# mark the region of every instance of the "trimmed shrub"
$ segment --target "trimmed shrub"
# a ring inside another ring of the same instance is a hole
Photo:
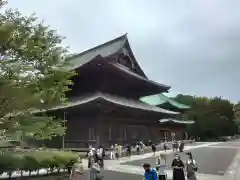
[[[54,150],[30,150],[32,151],[18,152],[2,152],[0,155],[0,174],[7,172],[10,178],[13,171],[20,171],[22,176],[22,171],[27,171],[29,172],[29,176],[31,176],[31,172],[35,171],[39,172],[40,169],[46,169],[48,173],[57,170],[58,172],[62,169],[67,169],[71,168],[76,161],[78,159],[79,155],[78,153],[70,152],[66,152]]]

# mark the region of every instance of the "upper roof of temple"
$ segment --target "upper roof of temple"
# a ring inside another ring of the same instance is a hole
[[[76,69],[87,63],[92,60],[97,56],[108,57],[118,54],[122,53],[124,55],[128,56],[130,62],[126,62],[131,64],[131,69],[134,69],[134,72],[146,78],[148,78],[147,77],[139,65],[134,56],[129,43],[127,36],[127,34],[123,34],[125,35],[116,38],[107,42],[90,49],[87,50],[81,53],[75,55],[70,58],[70,62],[73,66],[73,69]]]
[[[158,93],[167,92],[170,88],[170,86],[149,80],[139,65],[134,56],[132,51],[126,34],[100,45],[73,56],[69,60],[70,65],[71,63],[73,69],[80,74],[79,76],[72,78],[74,86],[71,88],[72,90],[69,96],[77,96],[85,92],[92,92],[96,91],[109,93],[130,98],[138,99],[139,97]],[[93,82],[95,83],[88,83]]]

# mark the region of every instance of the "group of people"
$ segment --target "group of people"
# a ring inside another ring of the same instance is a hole
[[[136,150],[138,156],[140,153],[144,153],[145,144],[141,141],[140,142],[136,144]]]
[[[70,178],[72,180],[103,180],[104,178],[104,177],[100,175],[100,165],[94,161],[91,167],[87,169],[84,168],[83,161],[80,157],[75,164],[73,166],[71,171]]]
[[[103,178],[104,177],[100,175],[101,169],[102,168],[104,167],[104,163],[105,151],[103,147],[104,146],[100,146],[96,149],[94,148],[90,145],[89,147],[86,155],[88,159],[88,170],[84,169],[83,163],[82,159],[79,158],[77,162],[73,165],[72,170],[70,175],[70,179],[73,180],[102,180]]]
[[[94,148],[90,145],[86,155],[88,159],[88,168],[91,168],[92,167],[94,163],[96,163],[102,168],[104,167],[104,163],[105,151],[103,147],[104,146],[98,146],[100,147],[96,149]]]
[[[131,151],[132,153],[131,146],[130,144],[127,144],[124,146],[116,144],[114,145],[112,145],[111,148],[110,155],[110,159],[118,159],[124,156],[131,156]]]
[[[110,157],[110,159],[116,159],[120,158],[124,156],[130,157],[132,154],[132,150],[133,146],[130,144],[128,143],[123,146],[118,144],[116,144],[111,146]],[[136,145],[136,147],[135,145],[137,155],[138,155],[142,153],[144,153],[144,149],[146,145],[141,141],[139,141]],[[154,152],[155,154],[156,149],[155,145],[152,145],[152,149]]]
[[[86,155],[88,159],[88,174],[83,168],[83,161],[79,158],[77,163],[73,166],[70,177],[71,180],[83,180],[87,179],[92,180],[101,180],[104,178],[100,174],[100,170],[104,167],[104,163],[105,151],[102,145],[97,148],[93,148],[92,146],[89,146],[88,151]],[[187,152],[188,158],[185,164],[181,159],[179,154],[176,154],[174,159],[172,162],[171,166],[173,170],[173,180],[185,180],[185,168],[186,170],[186,175],[188,180],[196,180],[196,176],[197,168],[196,162],[193,158],[192,154],[189,152]],[[146,163],[143,166],[145,172],[144,177],[145,175],[145,180],[167,180],[167,172],[166,174],[167,163],[166,154],[162,153],[156,158],[156,168],[152,168],[150,164]],[[112,151],[110,155],[110,159],[113,158],[119,158],[124,155],[121,153],[126,153],[127,156],[131,156],[132,147],[129,143],[124,146],[115,144],[112,148],[111,147]],[[183,152],[184,146],[183,140],[180,142],[174,141],[172,147],[174,152],[179,150],[179,152]],[[144,150],[145,145],[141,141],[136,144],[136,150],[138,154],[145,151]],[[152,147],[153,154],[155,157],[156,146],[150,141],[146,146]],[[165,151],[166,150],[165,146],[165,142],[164,147]]]
[[[183,152],[184,148],[184,142],[182,141],[178,142],[174,140],[172,146],[173,151],[175,152],[176,150],[176,153],[179,149],[179,152]]]
[[[185,172],[184,170],[186,166],[186,172],[187,180],[197,180],[196,176],[197,168],[196,161],[194,160],[192,155],[191,152],[187,152],[189,153],[186,153],[188,157],[185,163],[182,161],[179,154],[176,154],[174,159],[172,162],[171,166],[173,170],[173,180],[185,180]],[[151,167],[151,165],[147,163],[145,163],[144,162],[143,167],[145,171],[144,175],[145,179],[146,180],[167,180],[167,174],[165,171],[167,167],[166,157],[165,154],[164,154],[157,157],[156,162],[156,169]]]

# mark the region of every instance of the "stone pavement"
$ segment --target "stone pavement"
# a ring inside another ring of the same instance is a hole
[[[135,155],[130,158],[128,157],[121,158],[120,160],[111,160],[105,161],[105,169],[108,170],[118,172],[133,174],[138,175],[143,175],[144,173],[144,172],[141,166],[135,166],[123,164],[125,163],[138,160],[143,160],[147,158],[152,157],[152,153],[146,153],[148,154],[139,155]],[[198,172],[197,176],[199,180],[220,180],[224,177],[223,176],[215,175],[203,174],[199,174]],[[193,149],[202,148],[214,145],[220,144],[220,142],[215,142],[213,143],[206,143],[198,145],[192,146],[187,146],[186,145],[185,150],[189,150]],[[172,179],[172,170],[167,170],[168,178],[171,179]],[[169,150],[165,153],[172,153],[172,150]],[[158,151],[157,154],[160,153],[164,152],[162,151]]]
[[[240,149],[239,147],[238,152],[235,158],[224,175],[225,179],[228,180],[239,180],[240,178]]]
[[[186,151],[191,150],[194,154],[194,156],[198,162],[202,163],[197,174],[198,180],[239,180],[240,174],[240,140],[236,141],[226,142],[202,143],[198,143],[184,146]],[[122,180],[126,179],[137,180],[142,179],[144,172],[141,166],[141,162],[149,160],[154,160],[155,158],[152,153],[145,153],[147,154],[134,155],[130,158],[128,157],[124,157],[119,160],[105,160],[105,169],[101,172],[104,176],[104,180]],[[222,167],[222,172],[213,174],[213,170],[215,173],[221,167],[220,163],[223,161],[225,164],[223,169]],[[169,150],[165,153],[169,154],[167,155],[172,161],[173,155],[172,150]],[[172,169],[167,170],[169,180],[171,180],[172,176]],[[212,166],[214,166],[210,172],[204,173],[206,169],[210,168]],[[5,180],[7,177],[6,173],[0,177],[0,179],[4,178]],[[40,170],[40,174],[45,174],[44,170]],[[85,160],[83,165],[87,166],[87,160]],[[19,174],[14,173],[14,176],[19,176]],[[184,152],[180,157],[184,158]],[[164,152],[162,151],[158,151],[157,154]],[[236,156],[232,162],[232,160],[235,155],[236,152]],[[29,173],[25,171],[26,175]],[[135,163],[139,160],[138,164]],[[155,165],[154,161],[151,162]],[[208,167],[202,167],[207,165]],[[31,173],[34,174],[35,172]]]

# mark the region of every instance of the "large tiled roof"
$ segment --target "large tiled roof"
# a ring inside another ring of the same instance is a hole
[[[96,93],[94,94],[82,97],[79,97],[75,99],[69,100],[69,102],[61,106],[58,106],[54,108],[47,110],[49,111],[61,109],[64,109],[76,106],[85,104],[99,100],[103,101],[108,102],[122,106],[133,108],[141,110],[156,112],[168,114],[180,114],[177,112],[175,112],[167,110],[154,106],[152,106],[137,100],[133,100],[117,96],[115,96],[108,94],[98,93]]]
[[[105,43],[85,51],[79,54],[72,56],[69,60],[69,64],[71,64],[71,68],[74,69],[78,68],[91,61],[96,57],[98,56],[104,58],[114,54],[120,52],[124,49],[127,50],[128,53],[138,70],[137,72],[132,71],[121,65],[116,63],[111,65],[113,65],[114,66],[125,73],[126,73],[137,78],[145,81],[149,83],[154,84],[158,86],[161,86],[163,90],[158,92],[165,92],[170,89],[170,86],[162,84],[149,80],[142,70],[135,58],[131,49],[127,36],[127,34],[124,35],[109,41]]]
[[[147,77],[139,65],[135,58],[130,46],[127,36],[127,34],[123,34],[125,35],[116,38],[107,42],[92,48],[81,53],[75,55],[70,58],[69,59],[69,63],[71,64],[71,68],[74,69],[80,67],[93,59],[98,56],[107,57],[111,55],[113,55],[117,53],[127,49],[127,52],[130,57],[131,55],[131,59],[134,63],[137,68],[140,75],[146,78],[148,78]]]
[[[158,106],[160,106],[166,103],[168,103],[175,107],[179,108],[180,109],[188,109],[191,107],[180,103],[179,103],[171,98],[168,97],[163,94],[156,94],[154,95],[147,96],[140,98],[141,101],[151,105]]]

